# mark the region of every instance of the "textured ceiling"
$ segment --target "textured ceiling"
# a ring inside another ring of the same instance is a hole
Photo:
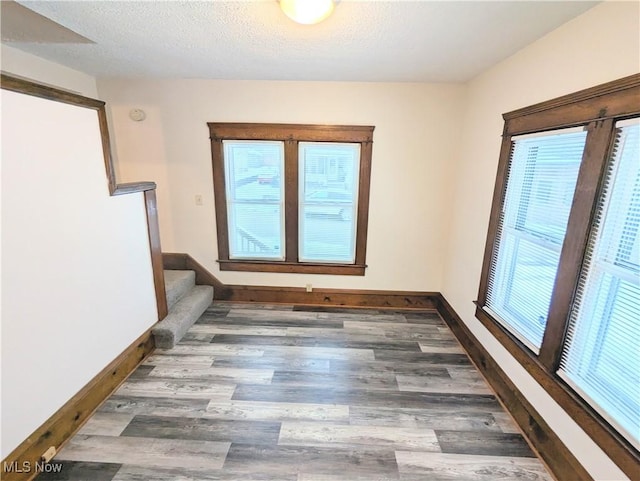
[[[95,44],[65,44],[13,42],[9,45],[99,77],[134,77],[362,81],[409,81],[454,82],[466,81],[594,5],[598,2],[511,1],[341,1],[330,18],[315,26],[297,25],[284,16],[275,0],[259,1],[134,1],[19,1],[19,3],[95,42]]]

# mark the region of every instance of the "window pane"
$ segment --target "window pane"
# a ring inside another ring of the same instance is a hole
[[[603,191],[599,201],[573,306],[559,373],[568,382],[633,443],[640,449],[640,191],[640,122],[618,125],[614,154],[607,171]]]
[[[255,259],[284,259],[284,188],[283,184],[284,160],[284,144],[280,142],[242,141],[223,141],[226,181],[225,179],[228,214],[230,258]]]
[[[299,257],[300,262],[325,262],[354,263],[359,172],[360,144],[320,143],[300,142],[299,147],[300,196],[299,201],[300,210]]]
[[[567,129],[531,136],[524,136],[513,139],[506,189],[490,271],[486,306],[500,322],[536,353],[539,349],[546,324],[551,296],[555,280],[562,246],[586,138],[586,132],[582,129]]]

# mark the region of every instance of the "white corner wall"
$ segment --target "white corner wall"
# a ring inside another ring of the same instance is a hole
[[[470,329],[562,440],[596,480],[622,480],[627,479],[605,454],[545,392],[475,318],[472,300],[476,300],[498,159],[503,122],[500,114],[640,72],[640,4],[636,2],[604,2],[557,29],[481,75],[469,83],[468,98],[460,156],[458,161],[451,214],[452,219],[442,292]]]
[[[158,182],[159,210],[163,252],[188,252],[222,281],[229,284],[291,286],[300,287],[310,283],[315,287],[440,291],[449,198],[449,183],[459,137],[465,90],[461,85],[197,80],[132,80],[98,79],[99,94],[110,104],[120,174],[123,181],[152,180]],[[207,122],[258,122],[375,125],[373,150],[367,260],[366,277],[232,272],[219,272],[218,267],[210,144]],[[130,108],[143,108],[147,114],[145,122],[134,122],[127,117]],[[204,206],[195,206],[195,194],[203,195]]]
[[[97,98],[97,92],[96,79],[90,75],[44,59],[3,44],[0,47],[0,65],[3,73],[12,74],[28,80],[36,81],[92,98]]]
[[[157,318],[144,200],[141,193],[116,197],[109,197],[96,111],[2,90],[0,95],[2,128],[2,290],[1,319],[2,400],[0,457],[4,458],[155,322]],[[84,74],[54,64],[49,77],[46,61],[30,56],[20,57],[19,51],[13,60],[21,58],[22,66],[15,61],[6,71],[91,95],[95,95],[95,80]]]

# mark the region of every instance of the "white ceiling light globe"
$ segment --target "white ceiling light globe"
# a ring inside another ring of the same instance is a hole
[[[327,18],[332,12],[334,8],[334,0],[279,0],[280,6],[284,13],[291,19],[300,24],[316,24]]]

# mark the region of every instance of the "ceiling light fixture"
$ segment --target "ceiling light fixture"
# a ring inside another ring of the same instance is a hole
[[[327,18],[334,11],[334,0],[279,0],[280,7],[287,16],[294,21],[301,24],[305,24],[309,25],[318,23]]]

